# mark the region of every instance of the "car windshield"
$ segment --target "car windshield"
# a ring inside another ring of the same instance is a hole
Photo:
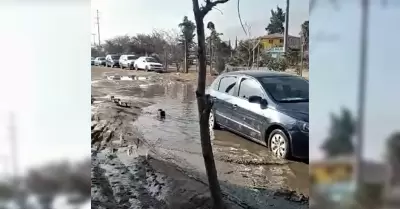
[[[129,60],[133,60],[136,59],[136,56],[127,56],[128,61]]]
[[[145,58],[147,62],[157,62],[157,60],[153,58],[149,57],[147,58]]]
[[[114,60],[118,60],[120,56],[112,56],[113,61]]]
[[[302,78],[294,76],[283,76],[281,77],[263,77],[258,79],[266,91],[278,102],[284,103],[297,102],[309,102],[309,82]]]

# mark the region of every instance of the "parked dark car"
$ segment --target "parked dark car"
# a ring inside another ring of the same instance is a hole
[[[213,101],[213,106],[209,118],[209,124],[210,130],[222,127],[252,140],[260,143],[268,147],[277,158],[287,158],[291,156],[302,158],[308,158],[309,142],[309,82],[304,78],[290,74],[268,71],[254,70],[256,71],[240,71],[225,73],[217,77],[207,91]]]
[[[119,61],[120,55],[107,55],[105,59],[106,59],[106,67],[119,67]]]

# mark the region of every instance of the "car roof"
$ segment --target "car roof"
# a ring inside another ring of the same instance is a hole
[[[222,76],[231,75],[245,75],[250,76],[255,78],[262,77],[276,77],[289,76],[296,77],[296,75],[291,74],[287,73],[274,71],[266,70],[243,70],[239,71],[235,71],[223,73],[221,74]]]

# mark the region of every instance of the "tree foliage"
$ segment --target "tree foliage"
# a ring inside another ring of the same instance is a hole
[[[67,162],[60,162],[52,163],[33,169],[29,170],[27,174],[21,178],[21,184],[25,187],[27,191],[17,191],[21,194],[26,193],[33,194],[39,197],[39,201],[43,208],[50,208],[55,197],[62,194],[74,194],[79,196],[82,201],[90,198],[91,194],[91,179],[90,172],[91,160],[88,158],[81,162],[72,164]],[[0,200],[3,199],[9,200],[14,197],[16,191],[11,184],[0,182]],[[26,199],[22,202],[26,203]]]
[[[181,37],[179,33],[173,30],[169,31],[159,30],[155,30],[149,34],[137,34],[134,36],[130,36],[126,35],[122,36],[117,36],[113,38],[106,40],[104,44],[100,46],[92,46],[91,51],[92,57],[104,56],[108,54],[134,54],[140,56],[146,56],[144,55],[152,56],[162,62],[166,62],[169,64],[175,63],[179,69],[180,64],[182,63],[183,55],[183,47],[181,43]]]
[[[300,51],[299,49],[289,48],[288,49],[288,50],[284,56],[286,60],[288,65],[294,67],[292,66],[297,67],[298,63],[299,63],[301,58],[300,55]]]
[[[285,21],[285,14],[281,8],[277,6],[276,11],[272,10],[271,9],[271,13],[270,22],[266,28],[265,28],[269,35],[270,34],[278,33],[283,34],[284,32],[284,25],[283,25]]]
[[[324,142],[321,147],[325,153],[327,157],[332,157],[336,156],[354,154],[354,146],[352,140],[352,138],[355,132],[355,121],[351,113],[348,109],[342,109],[340,116],[332,114],[331,117],[331,126],[328,138]]]

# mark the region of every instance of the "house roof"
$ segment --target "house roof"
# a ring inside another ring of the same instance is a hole
[[[258,38],[264,39],[273,38],[283,38],[284,36],[284,34],[279,33],[275,33],[273,34],[265,35]],[[301,38],[299,37],[297,37],[295,36],[289,35],[289,37],[297,38]]]

